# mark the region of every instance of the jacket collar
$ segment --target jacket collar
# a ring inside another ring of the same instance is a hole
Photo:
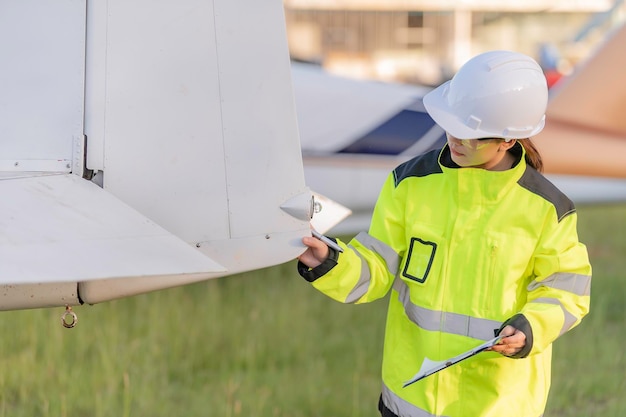
[[[443,172],[451,179],[454,179],[459,198],[468,198],[472,201],[479,202],[496,201],[500,200],[512,186],[514,186],[524,173],[527,168],[524,156],[525,152],[523,146],[518,142],[509,150],[515,157],[515,161],[513,165],[510,169],[503,171],[492,171],[479,168],[461,167],[454,162],[451,157],[449,148],[447,144],[442,148],[439,157],[439,163]]]

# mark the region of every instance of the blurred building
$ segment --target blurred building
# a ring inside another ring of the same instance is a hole
[[[284,0],[290,51],[293,59],[318,63],[331,72],[352,77],[435,85],[447,79],[471,56],[492,49],[512,49],[535,57],[545,68],[550,77],[557,78],[591,50],[617,22],[623,21],[626,13],[623,0],[511,0],[506,2],[490,0]]]

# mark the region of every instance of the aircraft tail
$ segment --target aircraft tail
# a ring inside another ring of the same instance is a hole
[[[621,113],[626,106],[626,56],[623,52],[626,47],[626,24],[611,34],[593,55],[588,58],[572,75],[564,78],[553,88],[548,106],[546,128],[537,138],[537,144],[543,156],[547,173],[583,175],[626,178],[626,166],[621,158],[626,154],[626,117]],[[602,158],[591,158],[589,155],[602,154]]]
[[[181,0],[160,2],[157,8],[152,0],[65,1],[11,0],[0,14],[0,53],[6,63],[0,67],[0,193],[0,309],[33,308],[84,302],[90,304],[270,266],[292,260],[305,250],[301,237],[309,235],[314,196],[305,183],[292,84],[282,1]]]

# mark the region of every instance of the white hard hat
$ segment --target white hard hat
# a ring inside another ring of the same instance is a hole
[[[522,139],[536,135],[543,129],[548,98],[548,92],[546,79],[540,66],[531,58],[523,54],[510,51],[491,51],[476,56],[463,65],[454,77],[424,96],[423,102],[427,111],[437,124],[454,137],[461,139],[472,139],[492,137],[511,139]]]

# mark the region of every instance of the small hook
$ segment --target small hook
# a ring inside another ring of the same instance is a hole
[[[61,319],[63,327],[68,328],[72,328],[76,326],[78,320],[77,316],[72,310],[71,306],[67,305],[66,304],[66,309],[64,313],[61,317]],[[72,320],[68,322],[67,317],[70,316]]]

